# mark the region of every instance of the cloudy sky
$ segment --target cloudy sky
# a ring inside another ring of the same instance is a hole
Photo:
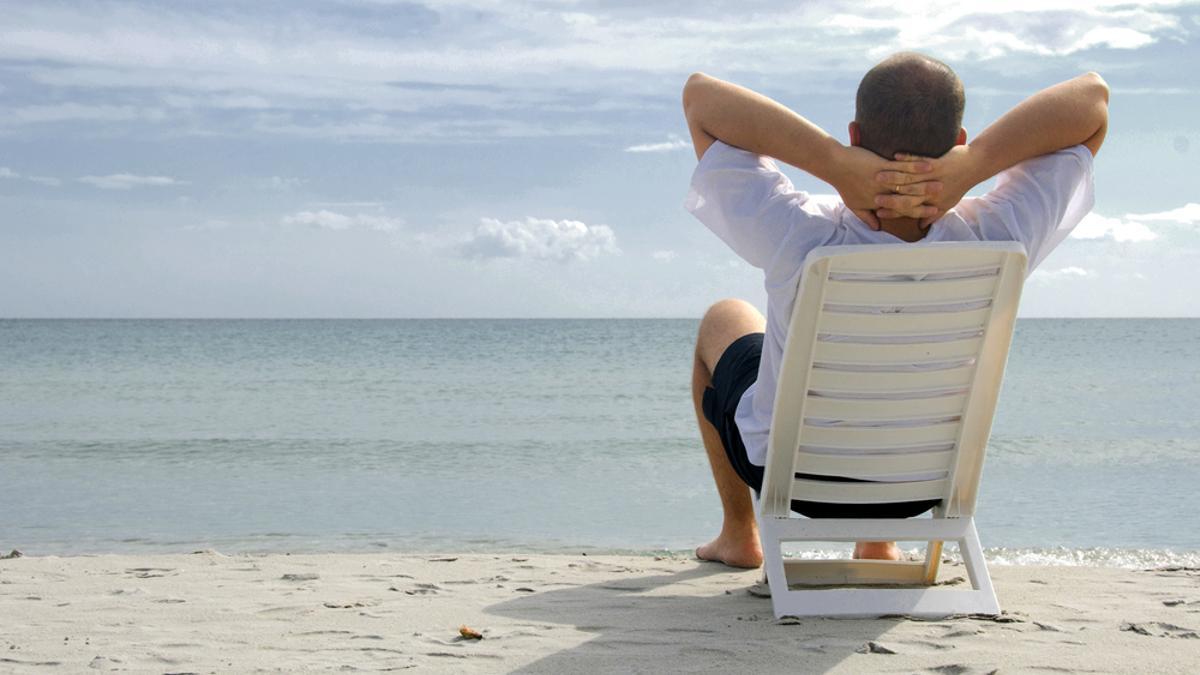
[[[759,89],[799,111],[844,141],[858,79],[875,61],[898,49],[918,49],[951,63],[967,85],[966,128],[975,134],[1027,94],[1087,70],[1101,71],[1112,87],[1110,134],[1096,165],[1096,211],[1029,281],[1023,316],[1200,316],[1200,39],[1200,4],[1174,2],[1123,2],[1009,1],[1002,12],[965,3],[554,0],[342,1],[72,2],[0,0],[0,317],[390,317],[697,316],[717,297],[742,296],[762,306],[765,296],[758,276],[681,208],[694,162],[678,96],[687,74],[700,70]],[[800,189],[828,194],[828,186],[790,170]]]

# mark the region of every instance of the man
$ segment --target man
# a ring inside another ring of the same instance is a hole
[[[887,58],[866,74],[857,92],[855,120],[849,124],[850,146],[844,146],[798,114],[762,95],[701,73],[691,75],[683,91],[684,108],[698,160],[685,207],[749,263],[764,270],[769,309],[765,318],[748,302],[731,299],[714,303],[701,321],[694,360],[693,395],[698,422],[722,504],[724,521],[718,537],[696,550],[698,557],[738,567],[758,567],[763,560],[749,489],[760,489],[780,358],[805,255],[817,246],[942,241],[1003,240],[1021,242],[1027,250],[1030,272],[1092,207],[1092,161],[1107,132],[1108,86],[1098,74],[1089,73],[1038,92],[999,119],[968,145],[961,123],[965,99],[961,82],[946,64],[912,52]],[[793,502],[793,509],[813,517],[910,517],[930,508],[931,503],[858,506]],[[771,158],[786,162],[834,186],[844,203],[818,205],[793,187]],[[858,542],[855,557],[898,560],[900,553],[893,542]],[[983,197],[962,199],[972,187],[999,174],[996,188]]]

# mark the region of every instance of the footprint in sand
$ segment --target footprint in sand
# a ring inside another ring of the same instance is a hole
[[[1200,600],[1171,599],[1162,601],[1162,605],[1169,607],[1178,607],[1183,606],[1185,607],[1200,606]]]
[[[125,570],[125,574],[137,578],[155,578],[169,576],[174,576],[178,571],[174,568],[165,568],[143,567],[141,568],[130,568]]]
[[[435,584],[428,583],[415,583],[412,588],[402,590],[407,595],[434,595],[445,589]],[[387,590],[392,591],[401,592],[399,588],[392,586]]]
[[[999,668],[974,667],[962,664],[948,664],[927,669],[926,672],[942,675],[994,675],[999,672]]]
[[[1147,622],[1139,623],[1125,622],[1119,630],[1146,636],[1188,639],[1200,639],[1200,634],[1196,630],[1164,622]]]

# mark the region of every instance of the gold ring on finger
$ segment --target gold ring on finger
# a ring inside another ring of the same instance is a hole
[[[894,193],[900,194],[901,192],[901,187],[898,183],[892,187]]]

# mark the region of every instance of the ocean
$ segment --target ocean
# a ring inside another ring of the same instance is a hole
[[[721,512],[694,420],[689,385],[696,320],[21,320],[0,320],[0,547],[36,555],[123,552],[397,551],[594,551],[683,554],[716,534]],[[1200,473],[1200,319],[1058,320],[1019,320],[985,467],[977,523],[990,558],[1002,562],[1137,565],[1200,563],[1200,526],[1194,501]]]

